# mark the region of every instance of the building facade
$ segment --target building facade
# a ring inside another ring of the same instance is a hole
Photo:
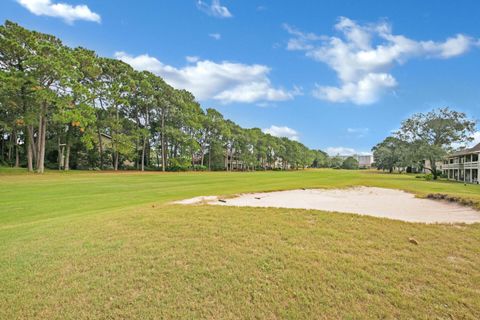
[[[374,161],[372,155],[362,155],[356,154],[354,155],[339,155],[337,156],[343,160],[344,160],[350,157],[352,157],[358,161],[360,169],[361,168],[371,168]]]
[[[459,151],[451,154],[446,157],[443,163],[442,169],[443,173],[449,180],[453,180],[460,181],[468,183],[479,183],[479,178],[480,164],[479,160],[480,152],[480,143],[472,148]]]

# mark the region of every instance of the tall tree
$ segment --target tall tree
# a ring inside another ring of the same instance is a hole
[[[446,153],[452,150],[454,144],[464,144],[472,140],[472,137],[475,130],[476,122],[468,118],[465,113],[452,110],[448,108],[441,108],[425,113],[418,113],[403,122],[400,129],[397,134],[399,138],[405,141],[416,145],[423,158],[429,160],[431,166],[427,170],[431,171],[434,179],[437,179],[441,172],[437,167],[436,163],[444,157]]]
[[[396,137],[388,137],[372,148],[373,154],[375,161],[375,166],[379,169],[383,170],[387,170],[391,173],[397,168],[404,168],[411,164],[415,161],[411,157],[411,153],[413,150],[408,143]]]

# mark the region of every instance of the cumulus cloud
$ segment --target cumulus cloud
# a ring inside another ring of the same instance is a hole
[[[221,38],[221,34],[219,33],[210,33],[209,36],[210,37],[216,40],[220,40]]]
[[[480,143],[480,131],[478,131],[474,133],[473,137],[474,139],[472,143],[471,144],[472,147]]]
[[[201,59],[197,56],[186,56],[186,61],[190,63],[195,63]]]
[[[202,11],[208,14],[209,15],[220,18],[229,18],[234,17],[226,6],[221,5],[220,0],[214,0],[209,4],[203,1],[199,0],[197,3],[197,7]]]
[[[91,11],[87,5],[72,5],[65,3],[54,3],[50,0],[17,0],[19,4],[24,7],[32,13],[39,16],[47,16],[59,18],[70,24],[77,20],[82,20],[95,22],[100,23],[101,19],[100,15],[96,13]]]
[[[269,134],[276,137],[285,137],[295,141],[299,141],[299,133],[295,130],[286,126],[278,126],[272,125],[268,128],[266,128],[262,130],[264,133]]]
[[[287,90],[280,88],[274,88],[268,76],[270,70],[267,66],[258,64],[250,65],[225,61],[219,63],[208,60],[198,60],[190,59],[190,64],[181,68],[177,68],[169,65],[164,64],[156,58],[145,54],[137,56],[133,56],[123,52],[116,52],[114,57],[129,64],[134,68],[138,70],[147,70],[160,76],[168,83],[174,87],[188,90],[194,94],[198,100],[204,100],[213,99],[225,104],[237,102],[248,103],[267,101],[280,101],[291,100],[297,95],[301,94],[300,89],[295,87],[293,90]]]
[[[339,36],[317,35],[313,33],[306,33],[288,25],[283,26],[291,36],[287,45],[287,50],[305,51],[306,56],[316,61],[324,63],[336,72],[340,84],[336,86],[317,85],[313,92],[314,97],[333,102],[351,102],[362,105],[375,103],[387,91],[398,85],[397,81],[389,71],[395,66],[403,64],[410,59],[418,57],[446,59],[458,56],[465,53],[474,46],[478,46],[478,40],[462,34],[458,34],[443,41],[438,42],[430,40],[426,41],[419,41],[408,38],[406,36],[394,34],[390,25],[385,21],[373,24],[360,24],[342,16],[334,27]]]
[[[362,138],[366,136],[369,132],[370,131],[369,128],[347,128],[347,132],[349,136],[353,136],[357,138]]]
[[[339,155],[343,156],[362,155],[369,155],[372,153],[359,151],[353,148],[345,147],[339,146],[341,147],[330,147],[326,148],[325,152],[329,155],[332,156],[337,156]]]

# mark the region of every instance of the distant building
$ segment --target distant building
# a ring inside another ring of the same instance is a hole
[[[480,143],[472,148],[459,151],[448,155],[444,160],[442,168],[442,172],[449,180],[453,180],[471,183],[479,183],[479,178],[480,164],[479,160],[480,152]]]
[[[427,159],[423,161],[423,169],[421,169],[418,171],[428,174],[426,173],[431,173],[431,168],[432,168],[430,160]],[[436,169],[443,172],[443,169],[444,161],[436,161],[435,163]],[[417,170],[413,170],[414,172]]]
[[[346,158],[352,157],[358,161],[360,169],[361,168],[371,168],[371,167],[373,163],[373,155],[360,155],[357,154],[353,155],[338,155],[337,157],[341,158],[343,160],[348,159]]]

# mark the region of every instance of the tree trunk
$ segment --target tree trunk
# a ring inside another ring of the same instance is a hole
[[[4,159],[4,134],[3,130],[0,134],[0,159],[3,163]]]
[[[135,139],[135,149],[136,153],[135,158],[135,164],[136,170],[139,170],[140,168],[139,150],[138,148],[139,142],[138,144],[138,139]]]
[[[97,130],[99,142],[99,148],[100,166],[100,170],[103,170],[104,168],[104,153],[103,142],[100,127],[100,117],[101,111],[99,111],[97,114]],[[101,98],[99,98],[100,107],[101,109],[100,110],[104,110],[103,106],[103,102]],[[93,105],[95,105],[95,99],[93,99]]]
[[[70,164],[70,160],[71,142],[71,133],[70,126],[68,126],[67,131],[66,137],[65,152],[64,169],[65,171],[69,171],[70,167],[69,162]]]
[[[39,119],[38,132],[35,150],[36,151],[36,155],[35,157],[36,159],[36,163],[35,168],[38,170],[40,162],[40,152],[42,140],[43,126],[42,116],[40,113]]]
[[[103,170],[103,151],[103,144],[102,137],[99,127],[97,131],[98,133],[99,144],[99,148],[100,166],[100,170]]]
[[[436,180],[437,180],[438,176],[439,176],[438,172],[436,168],[436,164],[434,159],[430,159],[430,161],[431,171],[433,175],[433,179]]]
[[[29,172],[33,172],[33,156],[32,147],[29,143],[27,146],[27,167]]]
[[[212,149],[210,144],[209,149],[208,164],[208,170],[211,171],[211,157]]]
[[[33,139],[33,129],[30,125],[28,126],[27,127],[26,145],[27,161],[27,167],[29,172],[33,172],[33,165],[34,159],[33,157],[35,153],[33,149],[34,148],[34,144],[32,143]]]
[[[58,154],[57,157],[58,166],[58,170],[62,170],[63,164],[63,149],[61,145],[60,133],[59,132],[57,139],[57,150]]]
[[[144,171],[145,163],[145,156],[146,140],[144,136],[143,141],[142,155],[141,162],[141,171]]]
[[[12,152],[13,144],[13,135],[11,134],[10,133],[9,137],[8,152],[7,157],[9,164],[10,166],[11,164],[12,156],[13,150]]]
[[[119,154],[116,150],[114,153],[114,171],[118,171],[119,158]]]
[[[162,171],[165,171],[166,161],[166,156],[165,137],[165,110],[162,110],[161,125],[161,145],[162,167]]]
[[[39,142],[40,142],[39,155],[38,163],[39,163],[37,170],[38,173],[43,173],[44,171],[45,154],[46,142],[46,128],[47,124],[46,117],[46,113],[47,109],[46,104],[45,102],[43,108],[43,113],[41,117],[41,138]]]
[[[19,149],[17,133],[15,131],[14,135],[15,147],[15,166],[17,169],[20,165]]]
[[[224,162],[225,170],[228,171],[228,159],[229,155],[228,150],[228,146],[225,151],[225,160]]]
[[[28,136],[28,142],[30,145],[30,152],[33,154],[31,155],[32,161],[32,172],[33,170],[34,163],[36,163],[37,157],[37,150],[34,137],[34,130],[33,125],[29,125],[27,128]]]
[[[65,155],[64,165],[64,169],[65,171],[69,171],[70,167],[69,165],[70,159],[70,153],[71,147],[70,142],[67,141]]]
[[[147,141],[146,145],[145,158],[145,166],[150,166],[150,163],[151,149],[150,141],[147,137],[146,141]]]

